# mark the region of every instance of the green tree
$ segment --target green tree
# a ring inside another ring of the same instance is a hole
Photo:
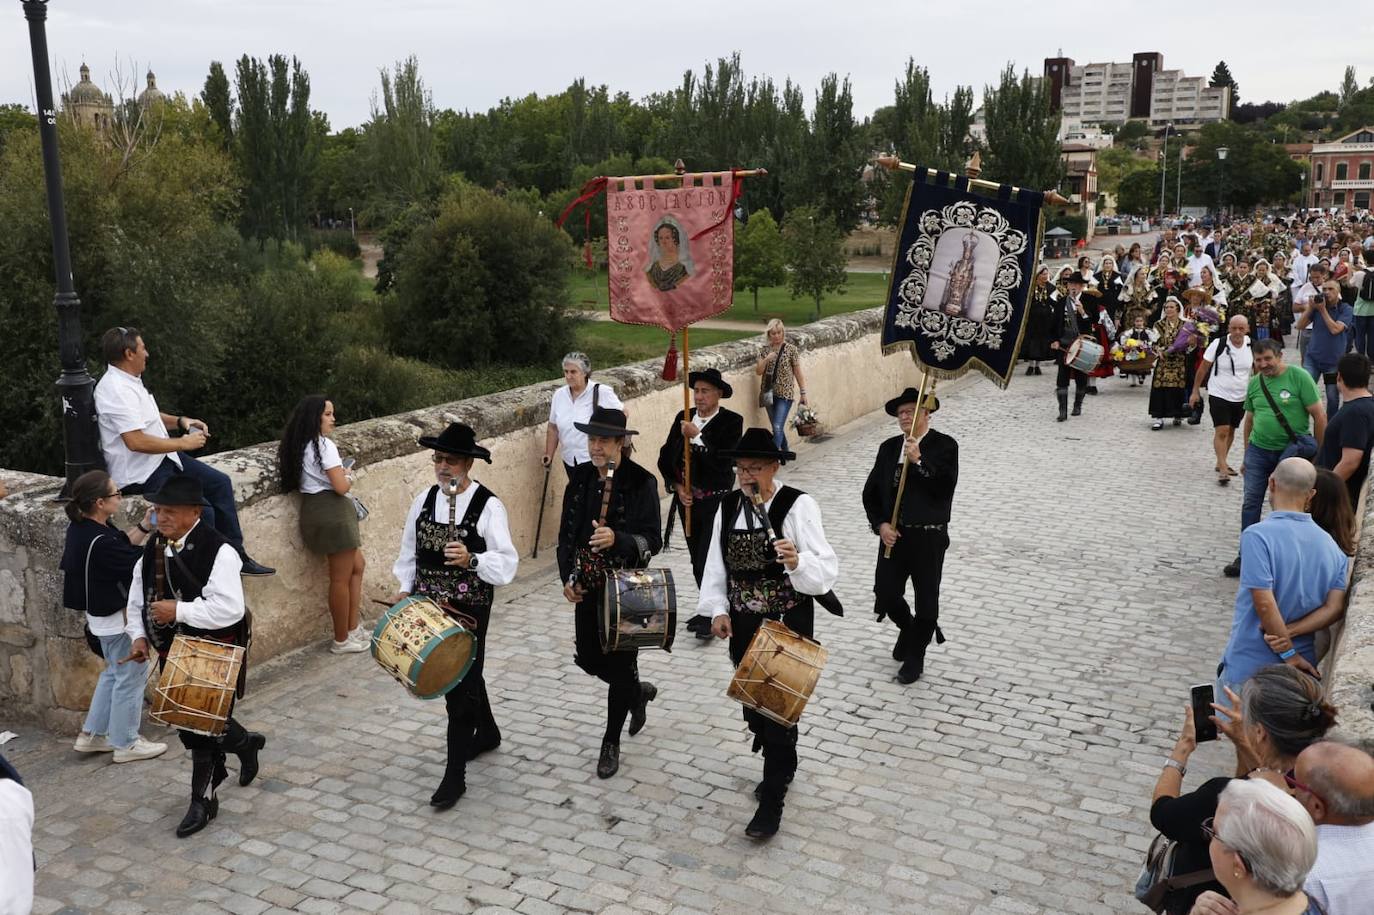
[[[200,98],[209,112],[210,118],[219,129],[222,144],[225,149],[232,149],[234,100],[231,91],[229,80],[220,61],[212,61]]]
[[[273,55],[265,62],[244,55],[236,65],[237,112],[233,128],[235,153],[245,184],[242,230],[247,237],[259,239],[295,239],[304,225],[311,174],[317,161],[322,131],[327,131],[327,122],[316,118],[309,108],[310,79],[294,56],[289,63],[283,55]]]
[[[816,93],[810,135],[805,147],[807,155],[802,173],[806,175],[816,205],[843,231],[847,232],[857,226],[863,189],[860,175],[867,154],[860,144],[852,111],[852,94],[848,79],[841,80],[832,72],[823,78],[820,89]]]
[[[758,312],[758,292],[761,287],[782,285],[787,280],[786,253],[778,226],[768,209],[760,209],[753,213],[744,227],[735,232],[734,284],[736,289],[747,289],[752,292],[754,311]]]
[[[1270,142],[1257,131],[1231,122],[1207,124],[1198,133],[1192,151],[1183,168],[1184,201],[1215,209],[1225,206],[1246,209],[1262,204],[1283,202],[1300,190],[1302,167],[1290,159],[1282,146]],[[1215,152],[1222,147],[1228,148],[1227,159],[1221,161]]]
[[[790,291],[793,299],[808,295],[815,304],[814,321],[821,318],[821,299],[827,292],[844,293],[847,280],[847,261],[844,251],[844,235],[835,224],[816,207],[802,206],[790,210],[782,226],[782,237],[787,265],[790,275]]]
[[[1135,172],[1156,168],[1153,159],[1137,155],[1133,150],[1123,146],[1115,146],[1099,151],[1096,160],[1099,192],[1116,196],[1119,192],[1120,184],[1126,177]]]
[[[1040,189],[1057,187],[1063,174],[1058,134],[1061,116],[1051,110],[1048,81],[1032,79],[1028,70],[1018,79],[1013,64],[1008,64],[1001,74],[999,86],[985,88],[983,105],[986,133],[983,177],[1019,186]]]
[[[575,255],[566,235],[528,207],[456,180],[440,201],[435,218],[414,225],[395,265],[395,288],[387,303],[387,318],[392,345],[399,354],[420,357],[455,369],[502,363],[521,365],[553,362],[569,348],[572,328],[567,314],[569,278]]]
[[[1113,141],[1115,147],[1122,147],[1134,150],[1145,149],[1147,137],[1151,134],[1147,125],[1143,120],[1129,120],[1117,127]]]
[[[410,203],[432,197],[438,190],[440,179],[440,161],[434,132],[435,112],[430,94],[419,74],[417,58],[413,55],[395,65],[394,73],[382,69],[380,98],[374,98],[371,119],[364,134],[364,156],[374,193],[372,210],[379,215],[394,214]]]
[[[1159,193],[1161,177],[1159,168],[1150,163],[1147,168],[1130,172],[1121,178],[1116,192],[1118,212],[1125,214],[1142,215],[1154,213],[1158,207]]]
[[[0,150],[3,150],[7,134],[16,131],[30,131],[36,133],[38,125],[36,116],[29,112],[26,106],[18,104],[5,104],[0,106]]]
[[[1348,106],[1353,100],[1360,87],[1356,75],[1355,67],[1348,65],[1344,71],[1342,82],[1338,92],[1339,104],[1339,110],[1343,113]]]
[[[1209,81],[1209,87],[1214,88],[1225,86],[1229,87],[1231,91],[1231,105],[1232,109],[1240,103],[1238,86],[1224,59],[1217,64]]]

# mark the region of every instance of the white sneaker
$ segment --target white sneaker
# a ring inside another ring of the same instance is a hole
[[[350,633],[349,637],[353,639],[370,645],[372,634],[372,629],[361,623]]]
[[[367,651],[369,647],[368,643],[355,640],[351,633],[342,641],[331,642],[330,652],[336,654],[356,653],[360,652]]]
[[[164,753],[168,746],[164,743],[149,741],[139,736],[131,747],[123,749],[114,747],[113,754],[113,762],[120,763],[156,758]]]
[[[109,752],[115,749],[108,741],[107,735],[93,735],[82,732],[74,743],[73,751],[84,753],[90,753]]]

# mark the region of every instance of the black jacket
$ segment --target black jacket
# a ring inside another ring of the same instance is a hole
[[[953,438],[935,429],[929,429],[921,442],[921,466],[909,465],[903,499],[902,524],[941,524],[950,521],[952,501],[958,478],[958,445]],[[865,484],[862,500],[870,527],[876,534],[882,524],[891,522],[900,472],[904,436],[899,434],[883,442]]]
[[[721,406],[700,433],[704,446],[692,446],[692,484],[694,489],[717,492],[728,491],[733,488],[734,473],[731,459],[722,457],[720,452],[737,444],[743,432],[743,416]],[[683,414],[680,410],[675,417],[666,440],[659,453],[657,467],[668,491],[672,492],[674,486],[682,481],[683,451],[683,436],[681,430]],[[696,417],[696,409],[692,407],[691,416]]]
[[[1077,315],[1071,307],[1067,296],[1056,296],[1053,301],[1054,316],[1050,326],[1050,342],[1058,341],[1064,347],[1080,335],[1095,336],[1096,317],[1098,309],[1096,303],[1080,299],[1087,317]],[[1066,309],[1071,314],[1077,331],[1072,334],[1065,333]]]
[[[90,518],[68,525],[60,567],[64,573],[63,592],[64,606],[70,609],[88,612],[94,616],[110,616],[125,608],[133,570],[141,554],[139,548],[132,545],[126,534],[110,523],[103,526]],[[90,556],[89,579],[89,596],[86,591],[88,550]]]
[[[661,519],[658,484],[651,473],[631,460],[625,460],[614,469],[611,501],[606,523],[617,535],[609,553],[621,566],[633,568],[648,564],[643,554],[657,554],[662,544]],[[557,552],[561,580],[566,582],[573,571],[576,549],[586,545],[594,529],[592,524],[599,519],[602,501],[602,482],[594,464],[587,462],[574,468],[565,493]]]

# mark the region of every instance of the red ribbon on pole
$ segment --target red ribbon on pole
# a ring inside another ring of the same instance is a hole
[[[591,214],[590,201],[605,190],[609,179],[603,176],[594,178],[585,183],[579,194],[563,211],[554,223],[561,229],[569,216],[579,205],[584,206],[584,258],[588,268],[594,267],[590,237],[590,218]],[[738,189],[738,178],[736,184]]]
[[[742,195],[743,180],[738,174],[738,170],[731,169],[732,187],[730,202],[721,219],[692,235],[691,240],[698,239],[719,227],[733,216],[735,205]]]

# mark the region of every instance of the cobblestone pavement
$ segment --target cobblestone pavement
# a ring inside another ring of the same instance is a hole
[[[1193,683],[1209,682],[1229,623],[1233,585],[1219,574],[1237,539],[1240,487],[1214,483],[1209,425],[1149,431],[1145,390],[1106,378],[1082,417],[1056,424],[1052,376],[1017,377],[1006,393],[971,378],[946,388],[936,424],[960,440],[962,467],[942,600],[947,644],[933,650],[925,678],[909,688],[895,683],[891,626],[870,616],[875,543],[859,508],[859,493],[877,444],[894,430],[885,414],[867,416],[805,452],[784,477],[819,496],[828,532],[842,559],[843,620],[818,612],[817,630],[831,657],[802,725],[801,764],[779,835],[763,846],[743,836],[760,771],[735,704],[723,695],[731,672],[723,645],[684,638],[672,654],[645,653],[641,673],[660,687],[643,734],[623,740],[621,774],[603,783],[594,772],[604,714],[604,688],[572,665],[572,619],[545,564],[528,564],[517,583],[499,592],[488,670],[503,746],[469,766],[469,793],[451,812],[434,813],[426,803],[442,772],[444,705],[412,700],[366,656],[336,657],[315,649],[258,678],[240,718],[269,736],[260,779],[247,789],[225,783],[218,820],[191,840],[172,836],[186,805],[189,759],[175,751],[156,761],[117,766],[70,752],[69,738],[28,733],[5,748],[35,788],[39,912],[473,912],[707,912],[1134,913],[1130,890],[1148,841],[1148,797]],[[1195,758],[1189,786],[1230,764],[1226,748],[1210,744]],[[678,577],[681,609],[695,607],[686,554],[681,546],[663,557]]]

